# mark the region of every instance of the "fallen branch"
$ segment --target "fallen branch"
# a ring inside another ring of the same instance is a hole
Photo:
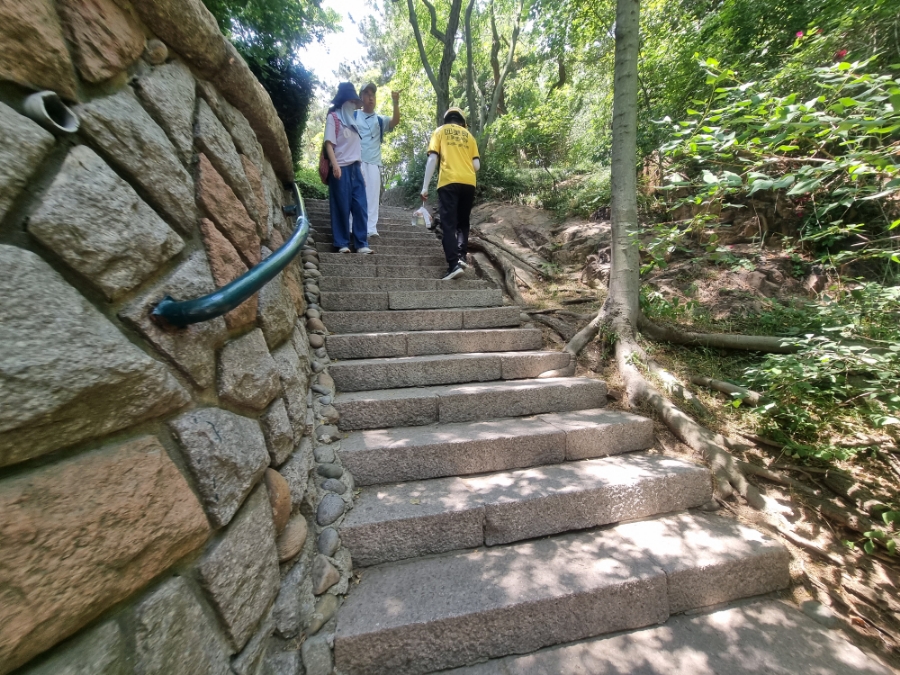
[[[757,392],[723,381],[701,376],[694,376],[689,379],[693,383],[702,386],[727,394],[733,398],[738,398],[742,401],[752,406],[759,406],[763,398],[762,395]]]
[[[584,297],[580,298],[567,299],[561,300],[561,304],[566,305],[582,304],[585,303],[595,302],[598,299],[595,297]]]
[[[676,328],[658,325],[649,321],[642,313],[637,324],[640,331],[655,340],[690,346],[701,346],[772,353],[792,353],[799,350],[797,346],[780,337],[727,334],[717,334],[695,333]]]

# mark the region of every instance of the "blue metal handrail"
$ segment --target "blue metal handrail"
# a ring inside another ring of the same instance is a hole
[[[177,301],[166,295],[156,306],[151,313],[151,317],[161,324],[179,327],[210,320],[223,315],[240,305],[281,272],[303,247],[308,239],[310,227],[304,202],[295,183],[291,183],[295,204],[284,207],[285,215],[293,215],[299,212],[294,233],[280,248],[247,272],[214,292],[205,296],[191,300]]]

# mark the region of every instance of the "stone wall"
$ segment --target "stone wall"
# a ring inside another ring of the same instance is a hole
[[[291,265],[253,298],[223,317],[180,330],[157,325],[148,313],[165,294],[183,300],[206,294],[244,272],[279,247],[294,228],[281,209],[291,198],[281,183],[293,179],[286,137],[271,102],[199,0],[20,0],[0,3],[0,675],[14,672],[32,675],[322,674],[331,672],[331,620],[349,581],[351,560],[336,531],[352,499],[353,483],[333,453],[335,411],[317,309],[313,250]],[[54,91],[68,103],[81,124],[76,134],[53,135],[23,114],[23,98],[37,89]]]

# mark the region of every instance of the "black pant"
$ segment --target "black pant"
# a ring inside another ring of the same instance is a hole
[[[467,248],[470,226],[470,217],[476,188],[472,185],[452,183],[438,189],[440,219],[440,223],[443,233],[442,242],[449,270],[454,269],[460,259],[465,259]]]

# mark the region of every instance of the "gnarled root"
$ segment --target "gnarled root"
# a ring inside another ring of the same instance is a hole
[[[717,334],[695,333],[681,329],[658,325],[648,320],[642,313],[638,322],[639,331],[655,340],[690,346],[702,346],[770,353],[792,353],[798,351],[799,347],[780,337],[726,334]]]
[[[629,401],[633,406],[644,402],[653,409],[678,438],[705,458],[713,474],[718,495],[725,499],[736,493],[744,497],[751,506],[758,509],[765,509],[765,500],[756,487],[749,483],[741,470],[737,459],[726,450],[727,442],[720,434],[716,434],[698,424],[653,387],[649,383],[633,363],[644,354],[628,331],[616,329],[617,339],[615,353],[619,372],[625,382]]]

